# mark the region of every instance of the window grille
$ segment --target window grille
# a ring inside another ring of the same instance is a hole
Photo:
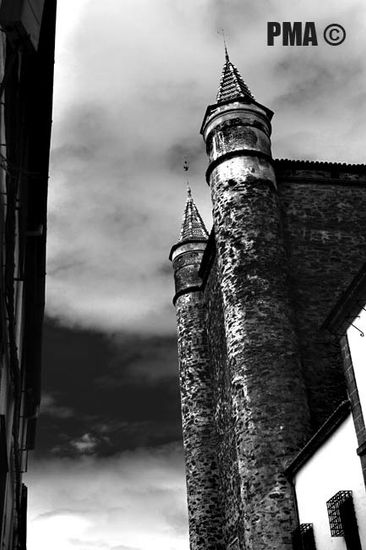
[[[352,499],[352,491],[338,491],[331,499],[326,502],[327,506],[329,521],[331,536],[336,537],[344,536],[344,527],[342,522],[341,511],[341,505],[347,501]]]
[[[299,527],[293,531],[292,535],[293,549],[296,550],[316,550],[313,527],[313,523],[304,523],[299,525]]]

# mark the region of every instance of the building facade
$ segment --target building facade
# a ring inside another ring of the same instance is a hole
[[[47,196],[52,104],[56,0],[1,0],[0,5],[0,93],[0,257],[1,261],[0,284],[0,546],[2,550],[26,550],[27,487],[23,482],[23,474],[27,469],[28,451],[34,447],[35,429],[40,399],[41,338],[44,304]]]
[[[271,150],[271,110],[256,101],[227,53],[216,102],[207,108],[201,129],[209,160],[206,179],[211,191],[213,228],[209,237],[190,194],[187,201],[180,238],[171,251],[176,289],[174,300],[177,313],[178,348],[191,549],[284,550],[292,548],[299,518],[293,481],[289,477],[288,466],[348,396],[341,341],[334,332],[323,328],[336,300],[349,285],[363,262],[366,239],[366,166],[272,159]]]
[[[348,400],[340,404],[334,412],[307,443],[290,464],[287,470],[288,479],[293,485],[296,497],[298,516],[298,527],[293,533],[293,549],[324,550],[330,548],[337,550],[364,550],[366,546],[366,499],[365,486],[360,461],[357,452],[358,447],[355,426],[350,410],[350,404]]]

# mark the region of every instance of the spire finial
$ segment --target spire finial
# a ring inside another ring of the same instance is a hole
[[[190,184],[189,181],[188,176],[186,181],[187,189],[187,194],[188,198],[190,198],[192,197]],[[189,163],[187,159],[184,160],[183,168],[185,172],[188,172],[189,168]]]
[[[228,61],[229,61],[229,56],[228,52],[226,39],[225,32],[224,28],[220,28],[217,32],[222,35],[224,44],[225,54],[225,60]]]
[[[187,240],[207,240],[208,234],[203,221],[194,202],[188,177],[186,181],[187,189],[187,196],[180,237],[179,241],[181,242]],[[185,172],[189,172],[189,161],[184,158],[183,168]]]

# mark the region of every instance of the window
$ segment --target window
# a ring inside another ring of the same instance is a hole
[[[327,502],[327,506],[331,536],[334,537],[338,537],[343,536],[346,542],[347,550],[362,550],[358,530],[357,522],[353,502],[352,491],[339,491]]]
[[[316,550],[313,527],[313,523],[303,523],[305,524],[300,524],[298,528],[294,531],[292,535],[293,549],[296,550]]]

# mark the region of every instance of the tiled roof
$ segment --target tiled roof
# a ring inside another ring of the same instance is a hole
[[[296,159],[274,159],[275,166],[282,167],[292,167],[317,169],[329,169],[333,168],[344,169],[348,169],[364,171],[366,167],[366,164],[354,164],[334,162],[324,161],[319,161]]]
[[[187,197],[181,230],[179,242],[190,240],[207,240],[208,236],[208,233],[205,226],[192,197],[191,190],[189,186],[187,192]]]
[[[225,63],[216,100],[219,103],[234,100],[239,98],[244,99],[249,99],[254,100],[254,97],[245,83],[235,65],[231,62],[226,47],[225,49]]]

